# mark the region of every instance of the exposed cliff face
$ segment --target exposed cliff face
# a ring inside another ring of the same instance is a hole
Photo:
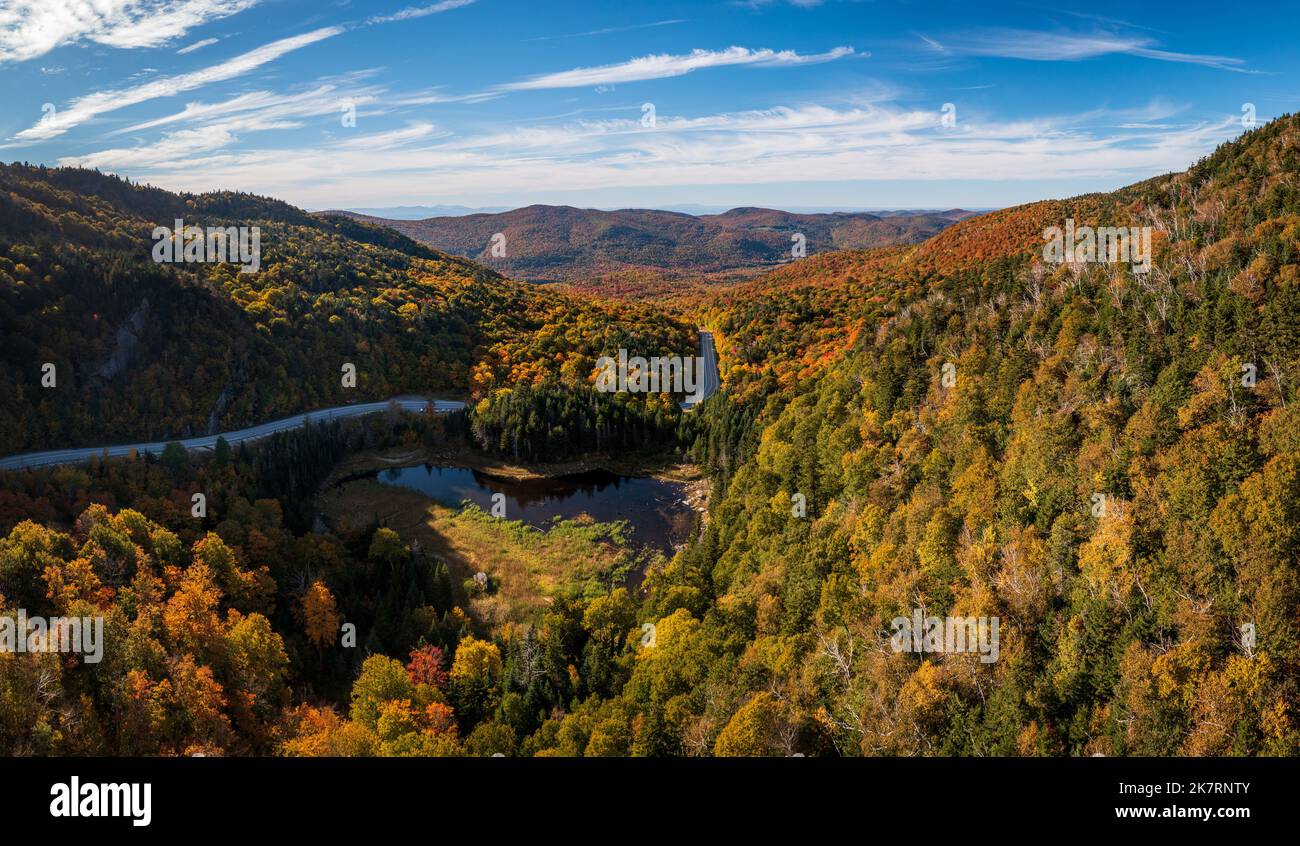
[[[207,430],[206,434],[211,435],[217,434],[220,430],[220,421],[221,417],[224,413],[229,401],[229,388],[224,386],[217,399],[212,412],[209,416],[207,424]]]
[[[86,377],[93,382],[108,382],[125,370],[135,349],[144,333],[148,317],[152,314],[147,296],[140,303],[118,329],[115,334],[115,348],[106,360],[98,364],[88,366],[85,371]]]

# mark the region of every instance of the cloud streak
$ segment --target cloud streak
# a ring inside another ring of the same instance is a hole
[[[566,34],[539,36],[525,39],[527,41],[545,41],[569,38],[575,38],[597,36],[686,23],[685,19],[668,19],[649,23],[610,27]]]
[[[960,54],[1039,61],[1078,61],[1113,54],[1127,54],[1160,61],[1193,64],[1238,72],[1248,72],[1242,59],[1224,56],[1184,53],[1157,49],[1153,40],[1148,37],[1105,33],[1087,34],[1047,32],[1003,28],[978,30],[968,35],[945,41],[946,51]],[[937,42],[924,38],[932,46]]]
[[[0,63],[24,61],[41,56],[58,47],[83,41],[124,49],[157,46],[182,36],[189,30],[211,21],[230,16],[256,5],[260,0],[94,0],[0,0]]]
[[[442,0],[439,2],[424,6],[406,8],[390,15],[372,17],[366,20],[366,24],[378,24],[403,21],[420,18],[464,7],[473,4],[477,0]]]
[[[608,85],[681,76],[700,69],[733,66],[789,66],[821,63],[859,54],[851,47],[838,47],[821,54],[799,54],[791,50],[752,49],[733,46],[723,50],[715,51],[696,49],[686,54],[660,54],[635,58],[625,62],[538,75],[501,86],[499,90],[512,91],[555,89]]]
[[[228,60],[193,72],[160,78],[133,87],[95,92],[78,97],[63,109],[46,115],[40,122],[14,135],[18,141],[39,141],[56,137],[100,115],[158,98],[172,96],[213,83],[232,79],[250,72],[286,54],[342,33],[342,27],[328,27],[269,43]]]
[[[182,55],[190,53],[213,44],[218,43],[219,39],[215,38],[206,38],[178,50],[176,54]]]

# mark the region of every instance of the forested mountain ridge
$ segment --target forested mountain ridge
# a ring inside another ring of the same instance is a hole
[[[14,399],[0,410],[0,442],[6,451],[186,436],[224,430],[354,399],[381,399],[403,392],[450,392],[475,395],[565,372],[587,374],[600,354],[621,346],[647,353],[686,353],[694,347],[694,331],[636,306],[575,299],[508,280],[468,260],[436,252],[388,229],[341,217],[311,215],[282,202],[244,194],[177,195],[86,170],[0,165],[0,325],[8,342],[1,352],[0,392]],[[259,272],[247,274],[231,263],[155,263],[151,256],[154,226],[172,227],[179,217],[188,226],[258,226],[262,253]],[[356,389],[343,387],[340,370],[348,362],[356,367]],[[55,386],[42,386],[46,363],[54,365]]]
[[[811,745],[845,754],[1295,754],[1300,751],[1300,521],[1300,441],[1296,384],[1300,369],[1300,121],[1289,116],[1249,133],[1187,170],[1104,195],[1033,204],[964,221],[916,248],[812,258],[708,303],[733,354],[730,386],[767,399],[761,433],[716,502],[704,538],[657,576],[649,612],[686,626],[670,646],[709,670],[692,714],[677,739],[702,750],[771,753]],[[1001,658],[987,665],[972,655],[901,654],[888,648],[889,620],[920,607],[926,614],[1001,617]],[[1068,219],[1083,225],[1151,226],[1155,257],[1150,273],[1134,273],[1126,263],[1048,264],[1042,258],[1045,229]],[[797,517],[790,506],[795,493],[807,498],[808,518]]]
[[[1202,262],[1208,267],[1239,260],[1258,238],[1253,229],[1281,209],[1293,163],[1288,159],[1295,118],[1285,118],[1256,130],[1241,141],[1226,145],[1185,172],[1153,178],[1108,194],[1090,194],[1063,200],[1047,200],[991,212],[961,221],[917,245],[818,254],[786,264],[755,279],[715,291],[694,290],[667,298],[667,302],[699,321],[717,327],[727,360],[732,390],[746,395],[757,381],[786,384],[816,373],[849,346],[847,342],[882,316],[892,316],[909,303],[926,296],[933,281],[963,273],[1009,273],[1027,263],[1042,265],[1043,231],[1073,218],[1079,226],[1150,226],[1159,272],[1145,281],[1161,278],[1171,264]],[[1182,221],[1169,215],[1170,199],[1188,193],[1214,240],[1214,249],[1206,250],[1205,231],[1189,241]],[[1201,254],[1185,255],[1195,245]]]
[[[538,281],[565,281],[591,290],[605,287],[604,281],[643,276],[685,279],[737,271],[750,272],[791,260],[794,235],[802,235],[807,254],[921,241],[955,222],[975,214],[961,209],[919,213],[859,213],[799,214],[764,208],[736,208],[720,214],[692,215],[680,212],[639,209],[607,211],[560,206],[534,205],[506,212],[410,220],[390,220],[353,215],[359,219],[388,226],[416,240],[454,254],[468,257],[514,277]],[[503,237],[497,253],[493,250],[496,236]]]

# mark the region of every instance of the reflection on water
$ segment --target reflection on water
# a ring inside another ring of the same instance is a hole
[[[485,510],[491,509],[493,493],[505,494],[507,519],[520,520],[541,528],[549,526],[553,518],[572,519],[584,513],[599,522],[627,521],[635,542],[656,547],[670,553],[675,545],[684,543],[688,538],[695,514],[683,500],[684,485],[651,478],[628,477],[598,470],[565,477],[518,480],[495,477],[467,468],[427,465],[381,470],[376,477],[379,482],[416,490],[445,505],[455,508],[467,499]]]

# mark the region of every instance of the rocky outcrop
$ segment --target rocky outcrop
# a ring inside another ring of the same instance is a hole
[[[149,301],[145,297],[116,332],[114,350],[105,361],[87,368],[86,375],[92,381],[107,382],[112,380],[125,369],[135,348],[143,334],[150,311]]]

